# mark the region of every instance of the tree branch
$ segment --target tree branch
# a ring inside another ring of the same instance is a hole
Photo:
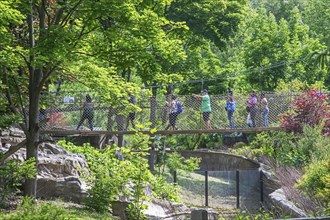
[[[26,145],[27,142],[26,139],[24,140],[15,146],[11,146],[7,152],[0,158],[0,164],[3,164],[6,159],[12,155],[21,148]]]
[[[27,142],[26,138],[25,140],[24,140],[15,146],[11,146],[7,152],[0,158],[0,164],[3,164],[5,160],[16,152],[21,148],[25,146]],[[45,125],[49,120],[49,118],[47,118],[43,120],[39,123],[39,127]],[[38,145],[44,142],[46,141],[40,141],[42,142],[38,142]]]
[[[65,26],[66,26],[67,23],[69,19],[73,13],[82,2],[82,0],[79,0],[69,12],[64,18],[60,24],[60,25]]]
[[[18,85],[17,81],[15,77],[13,77],[14,82],[16,90],[17,90],[18,98],[19,96],[19,101],[21,106],[21,110],[23,114],[23,119],[24,119],[23,121],[25,126],[25,130],[27,126],[27,115],[23,104],[22,95],[20,88]],[[24,130],[23,127],[22,129]]]

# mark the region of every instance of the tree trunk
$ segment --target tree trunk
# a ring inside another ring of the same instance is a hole
[[[42,69],[34,69],[33,63],[35,59],[35,55],[31,52],[30,54],[29,75],[29,104],[28,127],[26,137],[27,142],[26,145],[26,159],[35,158],[35,167],[37,170],[38,162],[38,154],[39,130],[39,110],[40,96],[39,85],[41,80],[42,74]],[[34,50],[35,44],[34,32],[33,21],[33,3],[31,0],[30,5],[31,11],[27,18],[27,20],[29,31],[29,43],[30,51]],[[35,197],[36,196],[37,182],[36,177],[25,180],[24,190],[24,194]]]

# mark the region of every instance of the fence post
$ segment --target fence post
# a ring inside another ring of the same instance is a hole
[[[205,171],[205,206],[208,206],[208,171]]]
[[[238,210],[240,206],[239,201],[240,190],[239,187],[239,170],[236,170],[236,199],[237,199],[236,203],[236,207]]]
[[[263,206],[264,198],[264,191],[263,193],[264,189],[263,176],[263,172],[261,169],[260,174],[260,194],[261,198],[260,196],[261,201],[261,205]]]

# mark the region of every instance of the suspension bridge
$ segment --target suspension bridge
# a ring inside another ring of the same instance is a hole
[[[219,133],[244,132],[257,132],[279,130],[284,130],[284,128],[279,126],[280,122],[278,116],[286,112],[295,96],[294,94],[283,93],[265,93],[265,96],[268,101],[269,114],[268,115],[269,126],[265,127],[263,122],[262,109],[260,102],[260,96],[257,96],[258,101],[256,106],[257,110],[255,118],[256,123],[255,127],[248,127],[247,122],[248,113],[246,110],[246,102],[250,95],[234,95],[234,99],[237,107],[233,115],[233,125],[229,124],[228,116],[225,108],[228,95],[214,95],[210,94],[211,108],[212,110],[210,116],[211,129],[206,129],[201,110],[201,101],[189,95],[178,95],[176,99],[180,101],[184,111],[178,115],[176,121],[177,130],[166,129],[169,123],[169,114],[170,108],[164,104],[171,99],[165,96],[151,97],[143,96],[137,97],[133,109],[131,104],[116,106],[110,106],[102,101],[96,93],[91,92],[66,92],[59,95],[47,94],[45,101],[45,107],[40,113],[41,117],[49,119],[46,125],[42,126],[41,132],[45,134],[62,135],[60,136],[73,135],[91,136],[104,135],[129,135],[134,134],[138,131],[145,134],[160,134],[164,135],[175,134],[196,134]],[[87,93],[91,96],[93,104],[93,109],[88,117],[84,116],[83,107]],[[78,129],[77,128],[82,116],[86,119]],[[131,120],[132,113],[134,113],[134,127]]]

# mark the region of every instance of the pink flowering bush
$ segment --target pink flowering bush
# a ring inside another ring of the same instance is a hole
[[[48,120],[47,125],[52,127],[53,126],[66,126],[67,124],[66,119],[69,118],[62,113],[55,112],[53,113],[49,116],[49,122]]]
[[[328,101],[328,95],[315,89],[310,89],[309,91],[303,92],[297,97],[293,101],[288,111],[284,114],[279,116],[281,122],[281,126],[285,127],[289,131],[298,132],[302,132],[303,126],[306,125],[313,127],[320,124],[320,123],[324,122],[324,132],[329,134],[330,130],[330,115]]]

